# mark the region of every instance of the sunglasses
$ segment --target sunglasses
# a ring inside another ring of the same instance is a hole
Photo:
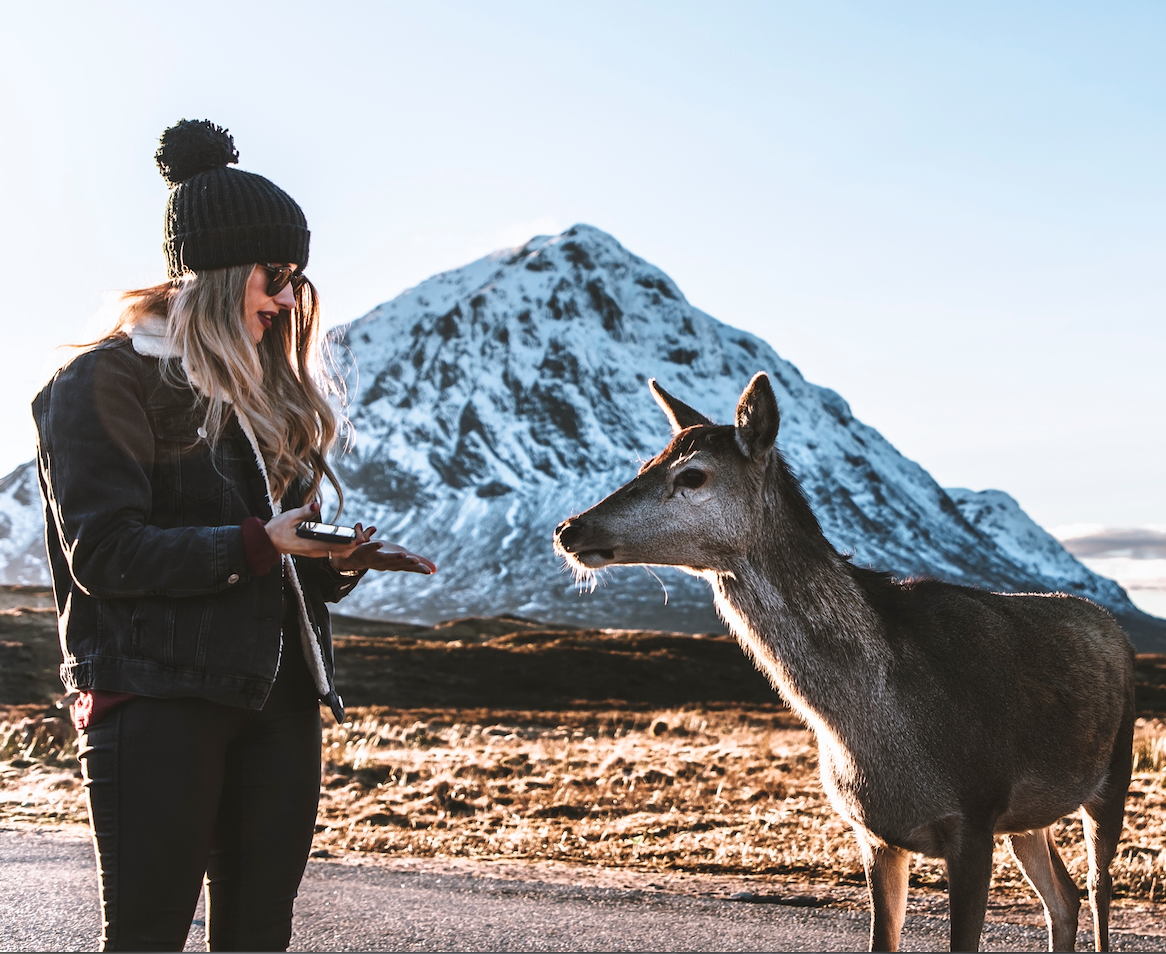
[[[274,297],[290,282],[294,291],[298,291],[309,279],[296,268],[287,265],[268,263],[259,263],[262,268],[266,270],[269,276],[269,281],[266,291],[267,296]]]

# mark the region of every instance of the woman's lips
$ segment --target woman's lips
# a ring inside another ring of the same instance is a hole
[[[257,316],[266,331],[271,328],[273,323],[271,316],[261,313],[260,312]]]

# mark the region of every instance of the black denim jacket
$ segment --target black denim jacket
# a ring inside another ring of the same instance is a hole
[[[252,709],[261,708],[273,684],[282,652],[304,651],[311,672],[317,668],[309,638],[280,640],[284,581],[278,567],[262,577],[249,574],[240,525],[247,517],[271,518],[265,481],[251,444],[235,416],[213,450],[200,432],[204,414],[191,388],[175,386],[163,377],[164,359],[137,353],[129,338],[117,338],[82,354],[56,374],[34,401],[40,483],[46,513],[46,538],[64,658],[60,673],[66,688],[119,691],[157,697],[193,696]],[[335,689],[330,620],[324,601],[337,602],[360,580],[337,574],[325,560],[296,557],[294,565],[304,599],[306,620],[327,674],[321,697],[342,721],[342,702]],[[300,506],[304,487],[293,485],[282,501],[285,508]]]

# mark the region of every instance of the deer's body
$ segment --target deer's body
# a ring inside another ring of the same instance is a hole
[[[1072,597],[1000,595],[932,581],[901,583],[839,561],[830,600],[811,605],[775,582],[773,574],[742,569],[714,581],[718,603],[737,636],[795,710],[813,727],[819,740],[823,780],[835,808],[858,829],[908,850],[941,857],[950,827],[979,805],[991,817],[994,833],[1017,832],[1046,827],[1091,799],[1106,774],[1126,701],[1129,652],[1124,640],[1112,638],[1113,620],[1092,604]],[[1068,745],[1079,747],[1080,758],[1065,759]]]
[[[853,827],[863,852],[872,899],[872,949],[895,949],[905,912],[908,851],[946,858],[954,949],[976,949],[985,915],[994,834],[1009,834],[1014,855],[1045,903],[1053,949],[1072,949],[1076,938],[1078,894],[1047,833],[1059,818],[1083,806],[1090,857],[1089,886],[1099,950],[1108,948],[1109,867],[1120,832],[1129,777],[1134,710],[1131,647],[1112,617],[1089,601],[1062,595],[1001,595],[931,580],[901,581],[851,565],[826,541],[798,485],[775,447],[778,411],[766,378],[760,374],[741,397],[736,426],[718,427],[654,386],[677,436],[631,483],[556,531],[558,549],[583,571],[614,563],[673,564],[710,580],[718,608],[747,652],[817,735],[823,783],[833,805]]]

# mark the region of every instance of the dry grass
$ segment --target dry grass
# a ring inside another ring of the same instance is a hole
[[[42,716],[43,706],[9,707],[6,719],[0,720],[0,824],[66,825],[87,823],[76,744],[76,736],[67,719]]]
[[[653,711],[508,712],[485,710],[353,710],[351,722],[325,730],[324,784],[316,842],[317,850],[342,849],[404,856],[556,861],[606,867],[785,877],[856,885],[862,882],[861,863],[851,835],[826,803],[818,778],[813,738],[778,707]],[[73,737],[66,723],[12,710],[0,726],[0,823],[60,825],[86,821]],[[1125,836],[1112,869],[1118,897],[1161,902],[1166,891],[1166,721],[1139,719],[1135,745],[1136,770],[1128,801]],[[1071,872],[1083,884],[1086,858],[1078,819],[1067,819],[1058,824],[1058,841]],[[1032,894],[1003,848],[997,849],[995,891],[1027,896]],[[910,879],[915,886],[945,888],[942,864],[915,858]]]
[[[519,712],[455,721],[457,714],[425,714],[365,709],[349,723],[329,730],[318,845],[379,852],[503,859],[549,859],[588,864],[735,874],[793,875],[819,881],[862,882],[860,857],[848,830],[830,808],[819,783],[813,737],[783,714],[741,710],[553,714],[554,723]],[[1160,901],[1166,885],[1166,726],[1161,720],[1140,720],[1134,748],[1139,768],[1131,785],[1125,838],[1112,868],[1117,895]],[[1083,883],[1086,863],[1079,819],[1059,822],[1057,838],[1070,871]],[[996,851],[996,887],[1030,893],[1003,846]],[[910,881],[917,886],[946,887],[942,863],[915,857]]]
[[[418,721],[412,713],[364,711],[349,724],[330,730],[326,743],[325,795],[321,812],[320,844],[365,850],[512,859],[551,859],[593,864],[739,873],[819,873],[828,865],[834,843],[842,843],[837,861],[846,878],[861,879],[861,863],[837,818],[820,818],[821,790],[816,780],[816,754],[807,735],[782,712],[609,712],[567,713],[502,713],[456,722],[440,713]]]

